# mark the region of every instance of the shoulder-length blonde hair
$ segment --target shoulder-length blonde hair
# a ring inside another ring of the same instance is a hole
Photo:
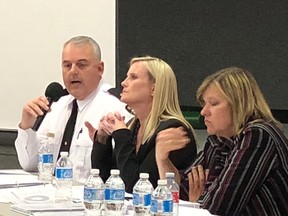
[[[237,135],[249,122],[255,121],[262,120],[275,123],[279,127],[283,126],[273,116],[269,107],[255,79],[251,73],[244,69],[235,67],[230,67],[218,71],[207,77],[200,86],[197,91],[196,97],[199,103],[204,106],[203,95],[207,88],[212,85],[219,89],[223,94],[226,98],[231,107],[232,113],[232,118],[234,127],[234,131]]]
[[[195,136],[194,131],[192,127],[185,119],[181,111],[178,98],[177,85],[177,81],[174,73],[172,69],[166,62],[161,59],[155,57],[147,56],[143,57],[138,57],[132,58],[130,62],[130,66],[136,62],[141,62],[147,69],[149,78],[151,82],[155,85],[153,94],[153,98],[151,111],[147,118],[144,127],[145,128],[142,142],[145,142],[150,139],[153,134],[161,121],[169,119],[176,119],[180,121],[190,129]],[[133,123],[132,122],[129,127],[132,127]],[[137,115],[134,121],[136,121]]]

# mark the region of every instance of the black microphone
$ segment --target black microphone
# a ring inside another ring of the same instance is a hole
[[[57,102],[60,98],[61,97],[69,94],[67,90],[65,89],[63,89],[62,85],[56,82],[51,82],[47,87],[45,91],[45,95],[47,98],[49,102],[49,107],[51,106],[53,102]],[[32,128],[33,131],[37,131],[39,128],[46,115],[48,111],[44,110],[41,111],[43,111],[43,115],[37,117],[37,118]]]

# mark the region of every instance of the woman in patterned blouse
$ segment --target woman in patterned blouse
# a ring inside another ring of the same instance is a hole
[[[157,166],[161,171],[160,176],[164,176],[165,171],[174,171],[176,175],[181,188],[180,195],[182,199],[200,203],[202,207],[209,210],[211,214],[226,215],[288,215],[288,141],[281,129],[282,125],[273,117],[269,108],[254,77],[246,70],[234,67],[230,67],[219,71],[207,77],[197,91],[197,99],[202,107],[201,113],[205,118],[205,122],[209,136],[203,150],[197,156],[192,165],[182,172],[178,172],[169,161],[168,152],[177,149],[176,144],[167,146],[163,141],[169,139],[165,135],[165,131],[157,136],[156,153]],[[178,143],[179,148],[185,144]],[[170,131],[168,136],[173,136]]]

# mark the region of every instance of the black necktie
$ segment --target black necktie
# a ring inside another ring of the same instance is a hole
[[[60,156],[60,154],[61,151],[65,151],[69,152],[74,131],[76,120],[77,118],[78,108],[76,99],[74,99],[73,102],[73,106],[71,114],[67,122],[64,132],[59,153]],[[59,156],[57,157],[59,158]]]

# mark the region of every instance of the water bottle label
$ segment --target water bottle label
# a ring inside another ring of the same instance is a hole
[[[163,203],[163,212],[168,213],[169,212],[173,212],[173,200],[164,200]]]
[[[145,194],[141,195],[137,193],[133,193],[133,205],[137,205],[142,204],[143,206],[147,206],[151,205],[151,194]]]
[[[50,153],[45,154],[47,153],[43,154],[42,155],[42,163],[46,164],[51,163],[53,163],[53,155],[54,154]]]
[[[103,189],[99,189],[84,187],[84,201],[93,202],[91,201],[99,200],[103,200],[104,198],[104,191]]]
[[[69,167],[56,167],[55,176],[56,178],[61,179],[72,179],[73,177],[73,169]]]
[[[125,190],[123,189],[105,189],[105,200],[124,200],[125,192]]]
[[[175,203],[179,203],[179,192],[177,191],[173,192],[172,191],[173,201]]]
[[[173,201],[171,200],[165,200],[161,203],[160,201],[158,204],[158,201],[153,199],[151,202],[151,212],[158,212],[162,207],[162,212],[165,213],[169,213],[173,212]]]
[[[154,213],[158,212],[158,201],[153,199],[152,201],[151,199],[151,209],[150,207],[151,211],[152,212],[156,212]]]

